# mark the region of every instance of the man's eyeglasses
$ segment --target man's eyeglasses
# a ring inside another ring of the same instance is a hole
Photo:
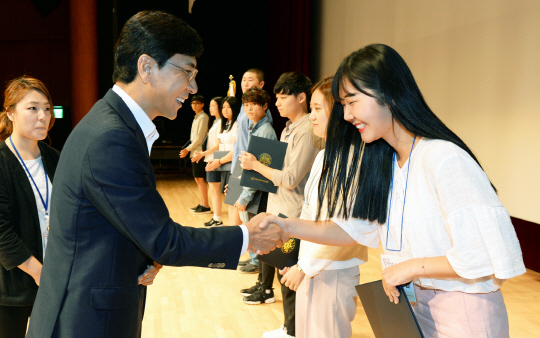
[[[188,81],[191,82],[197,76],[198,70],[199,69],[188,70],[183,68],[168,61],[165,62],[168,63],[178,68],[184,72],[188,75]]]

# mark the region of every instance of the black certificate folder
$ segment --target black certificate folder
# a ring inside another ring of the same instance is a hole
[[[286,267],[290,267],[297,264],[300,245],[300,239],[290,238],[288,242],[283,244],[282,248],[277,248],[267,254],[263,255],[257,255],[258,260],[260,260],[266,263],[279,269],[282,269]],[[278,216],[282,218],[287,218],[286,216],[280,213]]]
[[[251,136],[247,151],[255,156],[258,161],[273,169],[281,170],[283,166],[285,156],[287,149],[287,143],[269,139],[253,136]],[[257,172],[253,170],[244,170],[241,178],[240,185],[267,192],[276,193],[278,188],[273,183],[273,182]]]
[[[231,171],[232,166],[231,165],[232,162],[229,162],[225,163],[216,168],[215,171]],[[215,151],[214,154],[214,159],[220,159],[227,155],[230,151]]]
[[[413,310],[402,287],[398,287],[400,294],[398,305],[389,301],[389,297],[385,294],[381,279],[377,281],[356,286],[356,290],[358,294],[373,331],[376,338],[393,338],[397,337],[404,338],[424,338],[424,337]]]

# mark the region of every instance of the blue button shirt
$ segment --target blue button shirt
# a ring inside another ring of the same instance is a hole
[[[273,140],[277,140],[277,136],[272,126],[269,122],[267,117],[264,117],[254,125],[249,133],[249,136],[256,136]],[[241,194],[238,199],[239,204],[243,206],[247,206],[252,199],[254,195],[257,190],[252,188],[244,187],[243,186],[243,190]]]
[[[242,151],[247,151],[249,140],[249,128],[253,125],[252,121],[248,119],[247,115],[244,110],[244,106],[242,103],[241,109],[236,121],[238,125],[238,132],[237,139],[234,145],[233,152],[233,156],[231,166],[231,173],[235,166],[239,156]],[[270,110],[267,108],[266,115],[270,124],[274,123],[273,122]]]

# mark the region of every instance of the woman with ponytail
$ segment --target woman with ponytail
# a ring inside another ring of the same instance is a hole
[[[215,119],[207,135],[206,149],[201,152],[196,152],[194,156],[191,159],[192,162],[199,162],[204,156],[204,160],[207,164],[214,160],[214,156],[213,153],[219,149],[219,142],[218,135],[225,131],[227,119],[223,118],[222,111],[222,105],[223,97],[215,97],[211,99],[209,106],[209,112]],[[206,227],[223,225],[221,214],[222,203],[220,185],[221,187],[221,177],[222,175],[220,171],[206,171],[206,180],[208,183],[212,200],[212,204],[214,211],[214,217],[209,221],[204,223]]]
[[[54,122],[53,107],[49,92],[42,82],[34,78],[24,76],[9,82],[4,93],[4,101],[0,115],[0,338],[25,337],[28,319],[30,315],[40,281],[41,270],[47,242],[50,201],[53,179],[60,153],[43,142]]]

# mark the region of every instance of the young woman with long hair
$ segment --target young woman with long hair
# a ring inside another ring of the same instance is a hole
[[[399,294],[396,286],[413,281],[418,305],[413,307],[426,337],[509,337],[507,312],[500,289],[502,281],[525,273],[520,247],[508,213],[498,198],[497,192],[468,146],[434,114],[425,101],[406,63],[393,48],[375,43],[352,53],[342,62],[335,75],[332,86],[333,96],[343,104],[331,117],[321,181],[319,185],[319,207],[326,205],[331,220],[314,227],[313,222],[267,217],[260,226],[270,221],[280,224],[292,236],[326,244],[344,245],[356,242],[374,246],[380,237],[389,266],[384,269],[382,277],[384,289],[390,300],[397,303]]]
[[[191,160],[193,162],[199,162],[204,156],[204,160],[207,164],[214,160],[213,152],[219,150],[219,143],[218,134],[222,133],[225,129],[225,124],[227,120],[222,116],[222,105],[223,97],[215,97],[210,100],[209,109],[210,115],[215,118],[213,124],[209,130],[207,137],[207,149],[201,152],[197,152]],[[215,171],[207,171],[206,176],[206,181],[208,182],[214,211],[214,215],[209,222],[204,223],[205,226],[218,226],[222,225],[221,212],[222,203],[220,187],[221,183],[221,172]]]
[[[357,295],[354,288],[359,282],[359,266],[365,263],[368,258],[367,247],[357,244],[346,247],[321,245],[304,240],[300,242],[299,260],[297,264],[280,272],[283,276],[281,281],[288,287],[296,291],[295,321],[296,325],[295,338],[349,338],[352,334],[351,323],[355,316],[357,305]],[[328,77],[313,85],[310,105],[311,111],[309,118],[311,120],[314,134],[322,139],[326,139],[328,122],[335,102],[331,92],[332,77]],[[313,221],[317,220],[319,194],[318,187],[322,172],[325,151],[321,150],[314,161],[304,192],[305,200],[300,218]],[[326,220],[325,206],[319,214],[319,219]]]
[[[222,102],[222,113],[223,117],[221,123],[222,132],[218,134],[219,144],[219,151],[230,151],[227,155],[219,159],[214,159],[207,164],[206,169],[207,172],[211,172],[223,164],[233,161],[232,160],[234,144],[236,141],[238,133],[238,125],[236,122],[238,116],[240,112],[241,105],[241,101],[231,96],[224,98]],[[229,221],[230,225],[238,225],[242,224],[238,211],[234,206],[229,206],[228,209]],[[221,173],[221,183],[222,191],[227,184],[230,174],[229,170]]]

